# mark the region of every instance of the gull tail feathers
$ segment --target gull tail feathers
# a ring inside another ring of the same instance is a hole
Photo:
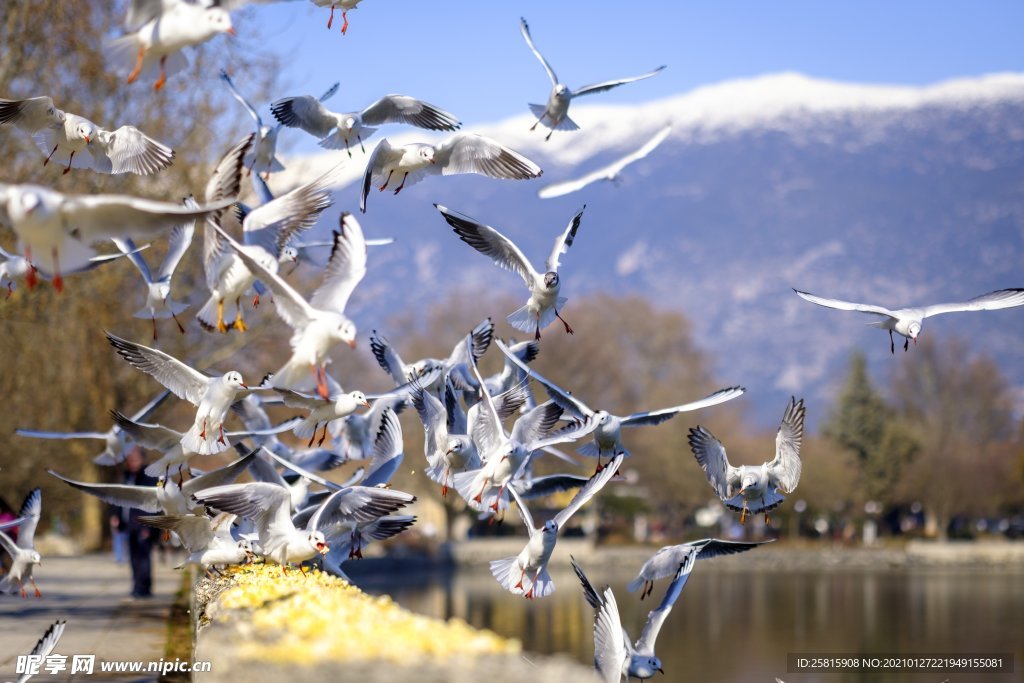
[[[314,385],[314,377],[309,365],[290,359],[285,365],[272,375],[270,386],[276,389],[290,389],[300,391]]]
[[[507,322],[514,328],[523,332],[530,333],[535,333],[538,329],[537,318],[530,313],[528,304],[523,306],[507,316]]]
[[[215,296],[211,296],[197,313],[196,318],[202,327],[208,331],[213,331],[217,329],[218,300]]]
[[[501,559],[492,561],[489,564],[492,575],[504,589],[514,594],[523,594],[523,589],[515,586],[519,583],[520,575],[516,562],[517,556],[512,556]],[[526,578],[522,583],[526,586]]]
[[[566,116],[555,126],[550,126],[550,119],[545,114],[546,110],[546,106],[541,104],[529,103],[528,105],[533,114],[540,122],[544,126],[553,130],[566,131],[574,131],[580,128],[570,117]]]
[[[535,599],[545,597],[553,593],[555,589],[554,583],[546,567],[540,573],[534,582],[530,576],[524,582],[524,587],[529,594],[532,588],[531,597]]]

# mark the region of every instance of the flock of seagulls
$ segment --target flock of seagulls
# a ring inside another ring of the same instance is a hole
[[[344,389],[327,370],[336,346],[357,344],[357,327],[345,310],[369,266],[368,240],[354,214],[340,211],[318,287],[307,296],[288,280],[281,264],[298,263],[302,250],[316,247],[302,236],[331,209],[334,170],[276,198],[264,180],[284,168],[275,151],[281,127],[299,128],[319,139],[322,147],[352,155],[380,125],[401,124],[436,131],[458,131],[460,120],[438,106],[404,95],[386,95],[358,112],[335,113],[323,105],[338,89],[337,83],[319,98],[306,95],[278,98],[269,107],[278,124],[268,126],[224,71],[221,79],[254,120],[257,129],[230,147],[212,171],[201,201],[189,196],[182,204],[120,195],[67,195],[44,185],[0,183],[0,223],[12,229],[19,242],[15,252],[2,251],[1,273],[9,292],[19,277],[31,288],[45,278],[60,292],[64,276],[121,256],[130,259],[143,278],[146,299],[136,316],[152,319],[152,343],[158,343],[157,319],[173,318],[182,334],[189,296],[172,297],[172,276],[202,225],[206,299],[195,317],[208,333],[246,332],[242,309],[266,296],[291,333],[287,358],[259,381],[247,383],[237,370],[211,375],[154,347],[106,332],[116,354],[163,386],[150,402],[135,411],[111,411],[115,424],[108,431],[69,434],[22,429],[18,435],[35,438],[89,438],[104,442],[96,464],[117,465],[130,441],[159,453],[146,470],[159,478],[156,487],[80,482],[48,470],[67,485],[112,504],[146,511],[143,522],[178,535],[189,554],[185,562],[209,569],[258,560],[282,565],[309,564],[344,577],[343,563],[360,558],[366,543],[391,537],[415,525],[416,517],[400,513],[417,498],[389,486],[405,455],[398,412],[411,406],[424,426],[425,472],[446,497],[452,490],[483,519],[501,520],[513,501],[529,535],[520,554],[490,562],[491,573],[503,589],[527,599],[543,599],[555,590],[548,568],[560,532],[584,505],[615,484],[625,457],[624,428],[658,425],[684,412],[707,409],[742,396],[746,389],[734,385],[677,406],[617,415],[590,405],[529,367],[541,350],[541,332],[558,318],[569,335],[575,332],[562,315],[567,299],[561,290],[560,263],[580,233],[583,207],[558,235],[542,269],[535,268],[513,241],[495,229],[444,206],[434,205],[459,239],[524,280],[530,298],[506,320],[533,339],[521,342],[496,340],[491,319],[451,336],[449,356],[404,362],[394,344],[374,329],[369,345],[395,386],[384,395]],[[636,643],[628,641],[612,589],[596,590],[574,559],[572,565],[595,615],[595,666],[604,681],[650,677],[663,669],[654,644],[698,559],[750,550],[759,544],[706,539],[659,549],[627,587],[645,599],[660,579],[672,578]],[[48,162],[110,174],[156,174],[175,161],[174,150],[128,124],[111,131],[57,108],[49,96],[36,96],[19,100],[0,99],[0,121],[32,134]],[[460,131],[439,144],[393,145],[385,138],[369,153],[358,203],[363,214],[371,187],[398,191],[429,176],[474,173],[500,179],[534,180],[543,173],[537,164],[495,140]],[[785,408],[772,459],[759,466],[732,466],[720,441],[701,425],[690,429],[689,447],[715,494],[745,522],[747,516],[775,509],[800,482],[805,405],[794,397]],[[184,0],[133,0],[123,35],[110,48],[135,59],[127,83],[157,72],[156,90],[185,62],[181,49],[233,31],[229,11],[240,2],[195,3]],[[925,316],[1024,305],[1024,289],[1005,289],[962,303],[895,310],[796,293],[818,305],[881,315],[876,325],[916,342]],[[0,547],[14,558],[0,590],[24,595],[40,556],[33,545],[43,499],[38,488],[28,495],[17,519],[0,529]],[[530,105],[539,125],[564,132],[579,128],[567,114],[572,99],[655,76],[660,70],[571,90],[560,82],[521,20],[522,36],[553,82],[547,105]],[[599,179],[615,180],[624,167],[651,153],[671,132],[666,126],[636,152],[579,180],[543,188],[541,197],[564,195]],[[544,457],[580,463],[553,447],[578,442],[580,455],[597,458],[594,474],[574,472],[534,477],[535,464]],[[191,424],[170,427],[146,421],[171,394],[196,407]],[[527,501],[576,489],[571,502],[540,525]],[[167,254],[154,275],[136,242],[167,239]],[[226,466],[199,474],[192,465],[233,448],[241,456]],[[503,371],[484,378],[477,363],[494,343],[503,360]],[[342,10],[342,34],[359,0],[312,0],[316,5]],[[351,461],[360,467],[341,484],[321,474]],[[261,204],[242,206],[238,198],[247,172]],[[59,621],[35,647],[50,651],[64,626]],[[303,415],[276,423],[270,416],[281,406]],[[109,239],[118,251],[100,255],[95,247]],[[289,430],[302,442],[294,447],[278,437]],[[539,403],[530,387],[541,386],[548,399]]]

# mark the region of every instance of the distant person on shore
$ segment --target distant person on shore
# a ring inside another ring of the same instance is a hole
[[[137,521],[142,511],[135,508],[123,507],[115,507],[110,522],[114,534],[125,533],[132,570],[132,596],[136,598],[147,598],[152,596],[152,562],[153,530]],[[156,486],[157,480],[143,473],[144,459],[140,447],[134,445],[126,456],[122,483],[129,485],[146,486]]]

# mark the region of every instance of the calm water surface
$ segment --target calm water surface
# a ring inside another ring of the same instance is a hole
[[[788,683],[978,682],[987,683],[1024,682],[1024,572],[1011,573],[939,568],[789,572],[750,570],[709,571],[711,567],[698,565],[658,638],[657,652],[668,675],[654,680],[751,683],[773,683],[776,675]],[[577,580],[568,568],[553,573],[557,589],[552,597],[530,602],[500,590],[484,566],[467,568],[444,576],[401,576],[400,583],[383,581],[365,586],[372,592],[386,592],[413,611],[444,618],[455,617],[521,641],[525,650],[540,653],[566,653],[589,665],[593,656],[593,610],[585,603]],[[827,674],[788,673],[786,656],[789,652],[880,654],[1014,653],[1014,674],[915,673]],[[611,585],[615,591],[624,626],[635,641],[654,602],[662,597],[668,582],[660,582],[646,602],[624,590],[631,574],[602,572],[602,567],[585,567],[595,586]]]

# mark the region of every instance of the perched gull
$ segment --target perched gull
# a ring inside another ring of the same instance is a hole
[[[1024,288],[1014,288],[994,291],[961,303],[947,303],[928,306],[892,310],[881,306],[857,303],[825,298],[794,289],[795,293],[805,300],[825,307],[881,315],[883,319],[867,324],[888,330],[891,343],[891,352],[894,353],[895,345],[892,335],[893,331],[905,338],[904,351],[908,350],[910,339],[916,344],[924,318],[945,313],[967,311],[994,310],[1024,305]]]
[[[95,254],[89,243],[116,237],[151,238],[179,223],[203,217],[230,204],[233,198],[202,207],[190,208],[181,205],[129,196],[108,194],[68,195],[46,187],[25,184],[17,185],[0,183],[0,224],[11,227],[19,239],[19,248],[27,261],[37,268],[54,274],[53,283],[59,293],[63,288],[60,263],[70,272],[87,264]],[[31,289],[36,283],[34,272],[30,271],[25,280]]]
[[[604,180],[617,183],[620,177],[620,173],[629,165],[647,156],[667,138],[671,131],[671,125],[666,125],[639,149],[603,167],[577,179],[555,183],[541,188],[538,192],[539,198],[553,198],[576,192],[593,183]]]
[[[17,542],[13,541],[6,533],[0,530],[0,547],[12,557],[12,564],[6,575],[0,581],[0,594],[15,592],[15,581],[23,598],[28,597],[23,584],[26,579],[31,582],[37,598],[42,596],[32,576],[33,566],[41,563],[41,555],[34,547],[34,536],[41,514],[41,488],[35,488],[27,496],[18,514],[21,520],[18,526]]]
[[[104,450],[93,458],[93,462],[100,465],[110,466],[118,464],[124,460],[127,442],[131,439],[116,422],[111,428],[104,432],[58,432],[24,429],[17,429],[15,433],[20,436],[34,438],[66,440],[73,439],[91,439],[104,441]],[[136,422],[144,420],[170,395],[170,391],[164,390],[159,393],[145,405],[131,416],[131,420]]]
[[[530,110],[539,118],[529,130],[534,130],[538,124],[542,123],[551,130],[544,140],[548,140],[554,130],[574,131],[580,127],[567,116],[570,103],[573,98],[585,95],[603,92],[624,84],[652,77],[666,67],[661,66],[651,72],[638,76],[602,82],[584,86],[574,91],[559,81],[554,71],[535,46],[525,19],[521,18],[520,23],[521,32],[529,47],[543,66],[552,83],[552,88],[546,105],[529,103]]]
[[[793,396],[786,408],[776,438],[775,457],[762,465],[734,467],[729,463],[724,445],[702,426],[690,429],[688,441],[695,457],[707,476],[709,483],[719,497],[730,509],[741,512],[741,523],[745,522],[746,513],[756,514],[764,510],[766,524],[770,523],[768,512],[778,506],[785,498],[778,491],[788,494],[795,490],[801,473],[800,449],[804,430],[805,407],[803,399],[797,401]]]
[[[369,158],[364,176],[359,209],[365,214],[367,197],[372,184],[377,186],[380,191],[388,189],[394,176],[401,173],[401,179],[394,191],[395,195],[407,185],[415,184],[428,175],[451,175],[473,173],[499,179],[528,179],[538,177],[543,173],[540,167],[520,154],[491,139],[475,134],[462,133],[454,136],[437,145],[415,143],[393,147],[386,138],[379,143]]]
[[[374,134],[376,127],[389,123],[400,123],[436,131],[455,131],[462,125],[453,115],[429,103],[408,96],[392,94],[384,96],[359,112],[337,113],[329,110],[319,101],[310,96],[289,97],[278,100],[271,104],[271,112],[283,125],[301,129],[320,139],[319,145],[326,149],[345,149],[351,158],[350,144],[356,140],[365,154],[364,138]]]
[[[689,576],[696,558],[696,554],[690,554],[678,569],[660,605],[650,612],[639,639],[632,646],[622,625],[614,594],[609,586],[605,588],[603,594],[599,594],[587,578],[575,559],[571,557],[572,568],[581,582],[587,602],[597,610],[594,629],[595,651],[595,667],[603,683],[619,683],[622,677],[644,679],[653,677],[656,672],[665,673],[660,660],[655,654],[655,643],[661,628],[678,598]]]
[[[140,318],[151,317],[154,342],[158,339],[156,319],[172,318],[177,325],[180,333],[184,335],[185,329],[176,316],[188,308],[188,304],[176,302],[171,299],[171,281],[174,272],[191,243],[195,232],[195,220],[175,226],[168,240],[168,249],[156,275],[152,274],[145,260],[138,254],[133,241],[129,238],[124,239],[114,238],[114,243],[131,261],[139,271],[147,287],[146,303],[143,308],[135,312],[134,317]],[[197,208],[198,205],[190,195],[182,202],[186,207]]]
[[[701,560],[726,555],[744,552],[758,546],[773,541],[751,542],[739,542],[716,539],[703,539],[661,548],[643,564],[637,576],[627,586],[627,591],[634,592],[642,588],[641,601],[652,592],[655,581],[671,576],[675,576],[681,566],[693,566],[688,557],[692,555]]]
[[[87,168],[102,173],[113,174],[130,173],[148,175],[167,168],[173,161],[175,153],[171,148],[147,136],[134,126],[126,125],[109,132],[86,118],[57,109],[49,96],[41,96],[22,100],[0,99],[0,125],[10,123],[31,134],[44,155],[44,166],[52,160],[65,166],[63,173],[67,174],[71,168]]]
[[[318,393],[325,398],[329,396],[325,366],[329,361],[328,352],[337,342],[344,342],[355,349],[356,329],[354,323],[343,314],[350,295],[366,273],[366,246],[361,227],[351,214],[341,213],[339,229],[334,232],[334,246],[324,272],[323,282],[308,302],[285,281],[248,254],[243,247],[218,228],[221,235],[235,251],[250,270],[274,292],[274,301],[278,314],[294,331],[290,342],[293,353],[285,365],[272,375],[271,386],[275,388],[299,388],[303,378],[312,370]]]
[[[246,155],[245,163],[250,173],[255,169],[257,174],[262,173],[266,179],[271,172],[279,172],[286,169],[276,156],[276,150],[277,136],[283,124],[272,126],[265,124],[257,111],[238,90],[225,70],[221,70],[220,77],[226,84],[234,97],[246,110],[256,123],[256,143],[252,150]],[[333,86],[326,91],[319,99],[318,104],[332,97],[339,90],[340,82],[336,82]]]
[[[330,13],[326,28],[331,29],[334,16],[335,7],[340,7],[342,11],[343,24],[341,28],[341,33],[346,35],[349,24],[347,17],[347,11],[355,9],[362,0],[311,0],[313,4],[319,7],[330,7]]]
[[[189,62],[180,52],[183,48],[205,42],[220,33],[235,34],[228,11],[219,5],[208,6],[183,0],[135,1],[128,21],[130,33],[114,40],[107,44],[109,55],[118,68],[126,70],[131,58],[135,57],[135,65],[127,79],[129,85],[141,76],[147,76],[159,67],[159,75],[153,87],[158,91],[165,85],[167,76],[183,69]]]
[[[66,620],[57,620],[49,626],[42,636],[37,642],[29,654],[28,657],[38,657],[40,662],[46,662],[54,650],[64,631],[66,624]],[[20,675],[15,683],[26,683],[34,674],[27,672]]]
[[[527,599],[542,598],[554,592],[555,586],[547,570],[547,566],[556,544],[559,531],[564,527],[569,518],[599,492],[617,472],[624,456],[620,454],[602,471],[592,476],[573,498],[568,505],[537,529],[531,514],[514,486],[510,490],[517,503],[517,507],[529,534],[529,542],[518,555],[490,562],[491,573],[504,588],[514,594],[522,594]]]
[[[186,449],[201,455],[218,453],[229,447],[222,426],[231,405],[251,390],[244,382],[240,373],[232,370],[221,376],[213,377],[201,373],[164,352],[131,342],[106,332],[108,341],[125,360],[138,369],[152,376],[177,396],[198,407],[193,425],[181,438],[181,444]]]
[[[511,362],[544,386],[550,397],[577,421],[591,421],[595,423],[594,440],[577,450],[581,454],[599,458],[610,457],[623,453],[628,456],[629,452],[621,442],[621,427],[628,427],[657,425],[670,419],[679,413],[697,410],[716,405],[741,396],[746,390],[742,387],[730,387],[719,390],[699,400],[669,408],[635,413],[625,416],[616,416],[604,410],[593,410],[577,397],[548,380],[524,363],[506,346],[499,340],[495,343]]]
[[[535,339],[540,339],[540,332],[557,318],[561,320],[567,333],[572,334],[574,329],[558,314],[568,299],[560,296],[560,279],[558,271],[561,257],[572,245],[579,227],[585,206],[576,213],[565,230],[556,238],[553,248],[545,264],[545,273],[538,272],[515,244],[495,229],[440,205],[434,204],[444,218],[464,242],[493,260],[496,265],[520,275],[530,292],[530,297],[525,305],[507,317],[509,324],[522,331],[534,334]]]

